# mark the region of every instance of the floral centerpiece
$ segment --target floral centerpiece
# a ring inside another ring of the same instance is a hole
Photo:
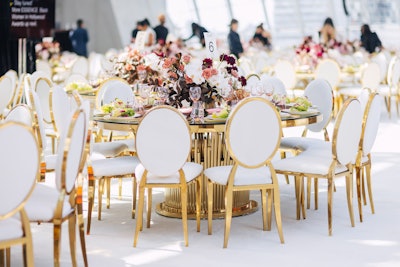
[[[299,66],[308,66],[312,68],[315,68],[318,63],[318,61],[324,57],[326,52],[326,49],[321,44],[314,42],[311,36],[306,36],[308,37],[305,37],[302,44],[295,49],[296,55],[296,60]]]
[[[138,81],[143,83],[154,84],[159,84],[158,75],[157,71],[147,64],[145,55],[136,50],[127,47],[127,51],[123,52],[113,59],[114,67],[114,75],[121,78],[126,80],[129,84],[133,84]]]
[[[200,59],[193,58],[187,55],[183,56],[178,54],[174,57],[164,59],[162,65],[169,80],[170,95],[169,100],[170,104],[178,107],[182,106],[182,101],[193,102],[190,98],[189,91],[190,87],[197,86],[201,88],[201,101],[207,104],[218,102],[223,98],[226,100],[245,94],[240,92],[244,92],[243,88],[246,84],[246,80],[243,76],[239,76],[235,58],[227,55],[221,55],[218,61],[214,61],[210,58]]]
[[[43,42],[35,45],[36,58],[42,60],[46,60],[44,61],[50,60],[55,58],[59,58],[60,54],[60,43],[56,42]]]

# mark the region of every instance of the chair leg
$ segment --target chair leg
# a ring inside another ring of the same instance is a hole
[[[132,181],[132,219],[136,218],[135,217],[136,209],[136,203],[137,199],[136,201],[137,195],[137,181],[135,176],[133,174]]]
[[[4,263],[5,259],[5,253],[6,253],[4,249],[0,249],[0,266],[2,266],[2,267],[6,265]]]
[[[196,180],[195,183],[196,181],[196,224],[197,232],[200,232],[200,222],[201,204],[202,186],[202,176],[198,176]]]
[[[188,244],[188,232],[187,213],[187,197],[188,199],[187,190],[187,184],[185,183],[181,185],[181,203],[182,211],[181,209],[182,219],[182,224],[183,226],[184,238],[185,245],[187,248]]]
[[[77,266],[76,253],[76,217],[74,213],[69,219],[68,221],[69,231],[69,238],[70,252],[71,256],[72,266],[76,267]]]
[[[295,189],[296,205],[296,219],[299,220],[300,220],[300,178],[299,176],[295,176]]]
[[[152,203],[152,188],[148,188],[147,193],[148,194],[147,197],[148,197],[147,204],[147,223],[146,227],[149,228],[150,228],[151,222]]]
[[[223,248],[227,248],[230,231],[231,225],[232,216],[233,196],[233,190],[227,186],[225,193],[225,224],[224,239],[224,243]]]
[[[362,205],[361,187],[361,181],[362,177],[361,172],[361,167],[356,166],[358,167],[355,168],[356,176],[356,183],[357,201],[358,205],[359,215],[360,222],[364,221],[363,220]]]
[[[208,235],[210,235],[212,234],[212,230],[213,210],[213,184],[209,181],[208,180],[207,190],[208,200],[207,202],[208,206],[207,210],[208,216]]]
[[[106,194],[107,192],[106,197],[106,208],[109,209],[110,209],[110,197],[111,193],[110,195],[111,187],[111,178],[106,178],[106,185],[107,189]]]
[[[122,178],[119,178],[118,193],[118,199],[121,200],[122,198]]]
[[[328,177],[328,213],[328,232],[330,237],[332,234],[332,207],[333,189],[333,179],[332,177]]]
[[[371,208],[372,215],[373,214],[375,214],[375,212],[373,198],[372,190],[371,179],[371,165],[369,164],[365,166],[366,172],[366,176],[368,192]]]
[[[308,177],[307,178],[307,209],[310,209],[311,195],[311,182],[312,178]]]
[[[355,225],[354,220],[353,201],[353,175],[351,172],[351,174],[346,176],[346,188],[348,207],[349,213],[352,227],[356,226]]]
[[[77,212],[78,227],[79,235],[80,239],[81,249],[84,261],[84,266],[87,267],[88,265],[87,255],[86,248],[86,244],[84,230],[84,221],[83,214],[82,203],[77,204],[76,214]]]
[[[286,152],[282,151],[281,152],[281,159],[287,158],[286,157]],[[289,178],[288,175],[284,175],[285,177],[286,183],[289,184],[290,184]]]
[[[315,206],[315,210],[318,210],[318,193],[319,195],[318,188],[318,179],[316,178],[314,178],[314,196]]]
[[[365,185],[365,173],[363,168],[361,168],[361,179],[360,177],[361,181],[360,182],[361,186],[362,194],[361,193],[362,197],[364,206],[368,205],[367,204],[366,194]]]
[[[29,267],[34,266],[34,262],[33,245],[31,230],[28,217],[24,209],[20,212],[21,216],[21,219],[25,235],[26,241],[26,243],[22,246],[23,248],[24,267]],[[5,253],[6,251],[6,266],[9,267],[11,266],[11,250],[10,248],[6,248]],[[2,262],[0,258],[0,266]],[[1,250],[0,253],[1,255]]]
[[[273,195],[274,191],[272,190],[268,190],[267,199],[267,228],[269,232],[271,229],[272,213]]]
[[[11,267],[11,250],[10,248],[6,248],[6,265],[7,267]],[[31,265],[28,263],[28,259],[24,260],[26,262],[25,265],[26,267],[30,266],[33,266],[33,260]],[[26,247],[25,250],[26,252],[23,254],[26,254],[26,258],[27,256],[28,258],[27,254],[30,253],[26,251],[28,251],[27,245],[28,246],[29,246],[28,244],[24,246]],[[30,248],[32,251],[32,247]],[[30,246],[32,246],[32,245],[31,243]]]
[[[267,224],[267,202],[266,189],[260,189],[261,193],[262,211],[262,215],[263,227],[263,231],[269,230]]]
[[[96,183],[92,173],[88,170],[88,204],[87,223],[87,229],[86,234],[89,235],[90,233],[91,224],[92,212],[94,203],[95,191],[95,185]]]
[[[144,192],[145,188],[143,186],[139,186],[139,192],[138,207],[138,211],[136,221],[136,227],[135,231],[134,242],[133,246],[136,247],[139,233],[142,227],[143,221],[143,216],[144,198]]]
[[[279,235],[280,239],[280,241],[283,245],[284,241],[282,226],[281,214],[280,203],[280,195],[278,185],[275,185],[275,187],[273,191],[272,192],[274,205],[275,217],[276,222]]]
[[[301,208],[303,216],[303,219],[306,219],[306,213],[305,202],[305,198],[304,194],[305,196],[304,181],[304,177],[301,177],[300,182],[300,193],[301,199],[300,197],[301,203]]]
[[[105,178],[101,178],[100,180],[99,178],[98,191],[98,220],[101,220],[102,204],[102,198],[104,191]]]
[[[61,237],[61,224],[59,223],[54,223],[53,230],[53,247],[54,253],[53,251],[54,260],[53,258],[54,263],[54,267],[60,267],[60,255]]]

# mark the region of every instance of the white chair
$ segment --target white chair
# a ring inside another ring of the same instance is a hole
[[[10,255],[12,246],[19,245],[23,246],[23,254],[25,266],[34,266],[34,262],[32,238],[29,221],[25,208],[25,205],[29,198],[35,185],[39,167],[39,156],[37,143],[33,131],[24,125],[13,122],[8,122],[0,125],[0,145],[1,149],[0,158],[0,167],[2,174],[0,177],[0,200],[2,204],[0,206],[0,265],[5,266],[3,261],[4,251],[6,252],[6,266],[10,266],[11,257]]]
[[[84,57],[78,57],[73,64],[71,69],[71,73],[73,74],[75,73],[83,75],[85,77],[89,76],[88,75],[89,69],[89,65],[88,60]]]
[[[221,166],[209,168],[204,171],[204,175],[208,178],[208,233],[211,234],[212,228],[213,192],[213,184],[225,185],[225,221],[224,248],[227,247],[231,226],[233,199],[233,192],[247,190],[261,190],[262,206],[263,230],[271,230],[271,217],[272,203],[274,203],[275,218],[281,243],[284,243],[281,219],[279,186],[274,167],[271,163],[271,160],[278,148],[282,133],[280,117],[275,107],[268,101],[262,98],[257,97],[243,100],[238,104],[230,115],[227,121],[225,131],[225,142],[230,155],[234,161],[234,166]],[[249,120],[255,116],[264,119],[260,120]],[[267,192],[268,194],[268,209],[267,206]]]
[[[48,80],[51,83],[52,80],[50,75],[46,72],[38,70],[34,72],[30,75],[30,85],[33,87],[31,88],[36,88],[36,84],[39,78],[44,78]],[[33,89],[35,90],[37,89]]]
[[[80,110],[70,113],[69,122],[69,126],[67,130],[63,132],[57,152],[58,155],[56,163],[55,176],[55,185],[51,185],[43,183],[37,183],[35,188],[26,206],[26,211],[31,222],[45,223],[44,222],[52,223],[54,228],[53,232],[54,240],[54,265],[59,266],[61,238],[61,229],[63,221],[68,221],[69,227],[69,238],[72,266],[77,266],[75,246],[76,233],[75,233],[77,217],[77,201],[82,196],[77,196],[76,187],[76,181],[81,171],[82,162],[84,153],[84,147],[86,135],[86,121],[84,112]],[[86,246],[84,236],[84,227],[81,221],[79,227],[81,246],[85,266],[88,266],[86,251]]]
[[[260,79],[258,75],[256,74],[252,74],[246,77],[246,90],[248,90],[250,91],[260,83]]]
[[[113,90],[120,87],[126,87],[130,85],[123,79],[119,78],[111,78],[102,82],[98,89],[96,93],[95,108],[99,111],[101,110],[101,106],[106,103],[103,99],[104,97],[104,92],[110,90],[114,91]],[[110,100],[114,102],[115,99]]]
[[[159,106],[148,112],[143,118],[138,126],[136,140],[136,150],[141,163],[136,167],[135,174],[139,184],[138,214],[136,220],[136,227],[134,239],[134,247],[136,247],[138,239],[139,232],[142,228],[143,220],[144,192],[147,187],[148,193],[147,228],[150,227],[152,199],[152,188],[175,188],[180,189],[181,201],[181,211],[185,246],[188,246],[187,205],[188,198],[187,183],[196,181],[196,211],[197,231],[200,232],[200,216],[201,176],[203,168],[199,163],[186,162],[192,147],[191,144],[191,135],[187,121],[180,112],[173,108],[166,106]]]
[[[8,112],[7,107],[9,106],[13,99],[13,95],[14,91],[12,80],[10,77],[6,76],[2,76],[1,78],[0,76],[0,119],[2,119],[6,114]]]
[[[24,94],[24,90],[26,86],[30,86],[26,84],[27,79],[27,74],[22,74],[17,82],[14,94],[12,106],[15,106],[19,104],[24,100],[26,101],[26,98]]]
[[[286,60],[280,60],[275,64],[274,69],[274,76],[282,81],[285,86],[286,90],[293,90],[295,86],[297,81],[295,68],[294,67],[292,63]]]
[[[125,102],[125,103],[130,102],[135,102],[135,96],[132,89],[129,84],[121,82],[115,82],[113,87],[109,87],[105,89],[103,89],[102,104],[102,105],[107,104],[112,102],[117,98]]]
[[[372,93],[367,97],[360,97],[359,99],[363,106],[365,106],[364,111],[361,136],[359,146],[359,151],[357,159],[355,163],[356,176],[357,192],[359,214],[361,223],[363,221],[362,204],[361,196],[363,196],[364,204],[366,204],[365,189],[364,185],[367,184],[368,193],[372,215],[375,213],[372,191],[371,178],[371,168],[372,164],[371,157],[371,151],[377,135],[380,119],[382,98],[376,93]]]
[[[388,69],[388,61],[384,53],[382,52],[379,53],[375,55],[371,58],[371,62],[372,62],[376,63],[379,67],[380,71],[380,83],[385,82],[386,77],[387,79]]]
[[[262,75],[262,76],[260,79],[264,87],[271,87],[273,88],[273,92],[274,94],[283,95],[287,95],[286,89],[284,83],[279,79],[275,77],[268,77],[264,75]]]
[[[30,107],[24,104],[20,104],[12,108],[5,118],[5,121],[12,121],[21,123],[27,126],[32,128],[34,119],[33,120],[33,115],[32,111]]]
[[[13,100],[10,106],[13,107],[15,105],[14,100],[16,97],[18,89],[18,75],[16,71],[11,69],[10,69],[3,75],[9,77],[11,79],[13,88]]]
[[[360,93],[363,88],[368,88],[372,90],[377,90],[379,86],[381,77],[380,74],[380,68],[378,64],[372,62],[368,64],[362,72],[361,80],[361,84],[360,86],[352,87],[348,87],[339,89],[339,97],[341,98],[341,102],[348,98],[354,97],[358,97]]]
[[[351,224],[354,228],[353,197],[353,192],[352,188],[353,180],[353,164],[356,160],[361,131],[362,114],[361,105],[359,101],[355,99],[349,99],[344,104],[338,114],[335,124],[332,143],[327,142],[322,144],[317,144],[310,147],[305,151],[294,157],[279,160],[273,163],[277,173],[282,174],[295,176],[297,219],[300,219],[300,213],[302,209],[304,219],[305,218],[304,199],[303,178],[308,177],[316,179],[327,179],[328,185],[328,231],[330,236],[332,233],[332,209],[334,178],[341,176],[346,176],[346,183],[347,201]]]
[[[387,84],[383,85],[380,85],[378,90],[379,94],[383,96],[385,100],[385,102],[389,116],[389,119],[391,116],[391,110],[392,100],[394,99],[396,105],[397,111],[397,115],[399,116],[400,94],[399,88],[400,74],[400,59],[396,56],[391,59],[388,70],[387,79]]]
[[[327,81],[330,85],[333,91],[334,90],[335,90],[340,80],[340,68],[336,61],[335,61],[331,59],[324,59],[318,64],[316,69],[315,72],[315,79],[323,79]]]

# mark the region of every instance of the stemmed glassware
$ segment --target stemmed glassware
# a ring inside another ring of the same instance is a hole
[[[189,91],[189,95],[193,103],[191,114],[192,123],[196,122],[200,122],[203,123],[204,121],[204,110],[202,104],[200,100],[201,96],[201,88],[197,86],[193,86],[195,87],[190,87]]]
[[[168,100],[169,94],[168,88],[164,87],[157,87],[157,93],[160,103],[160,105],[164,105],[167,100]]]
[[[146,105],[148,104],[148,99],[150,96],[152,88],[152,86],[144,84],[140,84],[142,85],[139,85],[139,95],[142,99],[143,100],[143,104]]]

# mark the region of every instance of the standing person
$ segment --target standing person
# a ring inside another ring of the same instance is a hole
[[[82,56],[87,57],[87,44],[89,40],[88,32],[87,31],[84,27],[83,21],[84,20],[80,19],[77,22],[77,29],[73,31],[73,32],[70,38],[72,43],[74,52],[79,55]]]
[[[142,27],[140,21],[137,21],[136,26],[136,28],[132,31],[131,36],[131,43],[134,43],[136,39],[137,33],[142,30]]]
[[[371,31],[369,26],[368,24],[364,24],[361,28],[361,47],[362,47],[369,53],[373,53],[382,49],[382,45],[381,41],[376,33]]]
[[[192,35],[183,41],[187,41],[193,37],[196,36],[198,37],[203,47],[205,47],[205,42],[204,33],[207,32],[208,32],[205,28],[196,23],[192,23],[191,25],[192,29]]]
[[[142,28],[142,32],[143,30],[146,34],[145,40],[145,46],[149,47],[154,45],[156,41],[156,35],[153,29],[151,28],[149,20],[146,17],[140,24]]]
[[[160,24],[154,28],[155,33],[156,35],[156,39],[157,43],[161,45],[165,45],[167,37],[169,31],[168,30],[164,25],[166,21],[165,15],[164,14],[160,14],[158,18]]]
[[[323,26],[319,32],[320,40],[320,41],[324,46],[329,48],[333,47],[336,42],[336,31],[333,22],[333,20],[329,17],[325,19]]]
[[[238,20],[234,19],[232,19],[230,25],[230,31],[228,35],[228,39],[229,47],[231,54],[235,55],[238,60],[240,56],[243,52],[243,48],[241,43],[239,34],[237,33],[238,27]]]
[[[265,47],[270,48],[271,46],[271,41],[270,43],[271,35],[271,34],[263,28],[263,22],[256,27],[255,33],[251,41],[249,41],[253,44],[260,45],[260,43],[262,47]]]

